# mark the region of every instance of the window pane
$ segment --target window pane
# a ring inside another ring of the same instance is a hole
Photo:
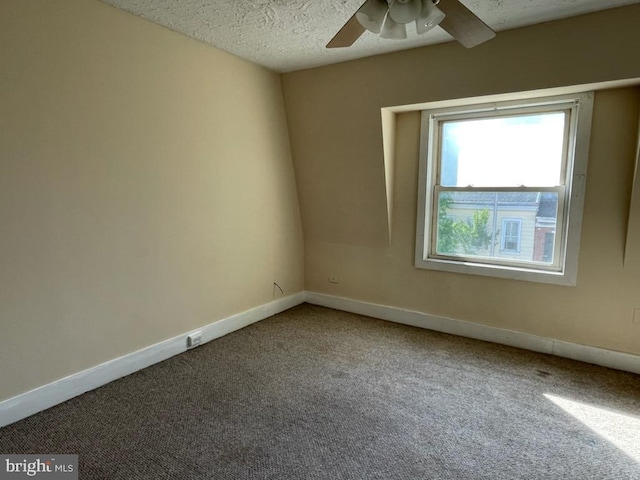
[[[499,117],[442,122],[440,185],[445,186],[503,187],[530,186],[556,186],[561,184],[566,112],[553,112],[504,117]]]
[[[438,193],[437,235],[435,253],[442,256],[473,258],[475,262],[487,259],[507,259],[511,261],[544,264],[552,264],[554,260],[554,245],[558,208],[558,194],[554,192],[491,192],[448,191]]]

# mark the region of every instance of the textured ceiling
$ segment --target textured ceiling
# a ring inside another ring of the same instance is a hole
[[[367,31],[352,47],[328,50],[324,46],[359,7],[364,0],[101,0],[104,2],[194,38],[278,72],[287,72],[436,43],[448,41],[452,39],[440,27],[418,37],[413,26],[409,25],[407,40],[385,40]],[[462,0],[462,2],[496,31],[519,27],[625,5],[640,3],[640,0]]]

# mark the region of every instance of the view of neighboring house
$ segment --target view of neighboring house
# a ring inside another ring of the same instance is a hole
[[[486,224],[478,226],[487,233],[485,242],[472,241],[472,249],[466,248],[458,242],[453,251],[438,251],[442,254],[467,255],[494,258],[505,258],[517,261],[552,263],[557,217],[558,198],[556,192],[470,192],[445,192],[448,200],[444,214],[449,221],[448,225],[455,232],[461,232],[461,223],[471,226],[477,221],[478,213],[485,212]],[[441,214],[439,235],[441,235],[443,226]]]

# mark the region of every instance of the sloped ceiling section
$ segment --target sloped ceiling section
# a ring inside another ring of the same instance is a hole
[[[418,37],[412,24],[408,29],[409,38],[401,41],[380,39],[377,35],[366,32],[352,47],[328,50],[324,46],[359,7],[364,0],[335,0],[331,1],[295,0],[101,0],[104,2],[278,72],[288,72],[431,44],[450,41],[451,37],[439,28]],[[463,0],[464,4],[497,31],[514,28],[640,2],[640,0]]]

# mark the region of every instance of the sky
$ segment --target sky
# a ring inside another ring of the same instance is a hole
[[[449,141],[458,148],[457,184],[448,186],[503,187],[523,186],[534,187],[559,186],[562,168],[563,140],[565,129],[565,112],[559,112],[507,117],[497,117],[486,119],[455,121],[448,121],[443,124],[443,146]],[[449,162],[455,162],[455,148],[448,156],[444,147],[442,171],[450,170]]]

